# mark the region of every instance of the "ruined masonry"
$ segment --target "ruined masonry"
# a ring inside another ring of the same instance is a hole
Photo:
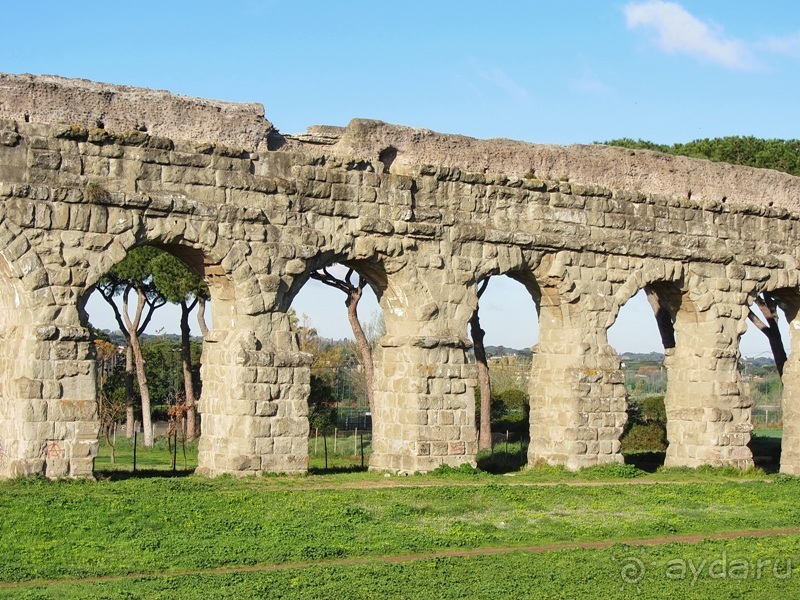
[[[627,416],[621,364],[606,338],[621,306],[644,287],[658,295],[673,324],[676,345],[667,349],[668,465],[750,465],[750,395],[737,370],[738,345],[753,298],[762,291],[775,292],[792,323],[792,348],[799,348],[800,180],[785,174],[603,146],[554,147],[499,140],[484,141],[356,119],[345,128],[314,127],[302,135],[283,135],[264,118],[263,107],[181,97],[162,92],[51,77],[0,76],[0,477],[42,473],[50,477],[91,477],[98,436],[93,350],[83,306],[95,283],[133,247],[149,243],[172,252],[205,277],[212,292],[213,328],[203,344],[199,472],[207,475],[306,471],[310,356],[299,352],[286,312],[311,271],[339,261],[369,279],[385,312],[387,330],[376,357],[373,469],[404,473],[475,462],[474,367],[468,360],[467,323],[477,303],[476,286],[484,277],[505,274],[524,284],[540,311],[540,338],[532,363],[530,463],[562,464],[571,469],[621,461],[619,438]],[[794,353],[786,364],[782,472],[800,474],[800,362]]]

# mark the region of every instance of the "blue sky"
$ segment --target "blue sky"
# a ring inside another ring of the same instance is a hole
[[[797,100],[800,96],[800,13],[794,0],[761,1],[723,0],[668,2],[652,0],[591,1],[425,2],[318,2],[287,0],[204,2],[8,2],[3,5],[4,42],[0,51],[0,72],[44,73],[169,90],[176,93],[233,101],[255,101],[264,104],[267,118],[284,133],[298,132],[313,124],[345,125],[351,118],[362,117],[478,137],[506,137],[541,143],[573,144],[627,137],[670,143],[729,135],[800,138]],[[314,297],[308,311],[321,331],[337,338],[346,328],[345,319],[313,314]],[[518,346],[514,321],[490,329],[490,343]],[[517,310],[528,299],[498,290],[503,315]],[[326,331],[329,321],[341,321],[343,326]],[[635,331],[626,345],[641,341]]]

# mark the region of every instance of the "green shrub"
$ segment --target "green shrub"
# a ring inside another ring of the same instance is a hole
[[[640,411],[642,422],[646,423],[655,422],[666,424],[667,419],[664,399],[664,395],[648,396],[641,400],[640,405]]]
[[[667,447],[666,425],[667,421],[663,394],[646,397],[640,400],[630,400],[628,408],[628,420],[621,438],[621,447],[623,452],[664,452]]]
[[[614,477],[627,479],[639,477],[647,474],[646,472],[630,464],[618,463],[610,463],[586,468],[581,470],[582,474],[591,475],[596,475],[606,477]]]
[[[495,401],[502,405],[504,412],[500,416],[510,420],[512,416],[516,416],[518,420],[527,422],[529,420],[530,408],[530,400],[528,394],[521,390],[517,389],[508,389],[493,395],[492,401],[494,406]]]
[[[635,423],[626,429],[621,439],[621,448],[623,452],[663,452],[667,449],[666,428],[660,423],[655,422],[653,423],[643,424]]]

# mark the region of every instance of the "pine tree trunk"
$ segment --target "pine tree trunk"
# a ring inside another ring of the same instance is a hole
[[[356,342],[362,358],[368,402],[371,414],[375,415],[374,404],[374,366],[373,362],[372,349],[360,323],[357,313],[357,306],[362,294],[361,293],[363,288],[355,288],[348,295],[346,302],[349,322],[353,331]]]
[[[191,345],[189,320],[190,306],[189,308],[184,300],[181,304],[181,348],[185,395],[186,417],[186,431],[187,441],[193,441],[196,436],[196,400],[192,375],[191,352]]]
[[[208,333],[208,328],[205,319],[206,299],[201,296],[197,296],[198,306],[198,313],[197,315],[198,323],[202,337],[206,337]]]
[[[140,288],[136,288],[138,299],[137,309],[133,322],[128,315],[128,292],[135,286],[131,284],[123,295],[123,315],[126,327],[129,332],[129,345],[132,350],[135,369],[140,391],[142,412],[142,423],[145,447],[153,447],[153,437],[151,407],[149,392],[145,369],[145,365],[139,341],[139,326],[146,301],[145,292]]]
[[[134,367],[133,352],[129,335],[128,337],[126,351],[125,378],[126,402],[126,438],[132,438],[134,434],[135,424],[135,408],[134,385]]]
[[[775,327],[770,327],[766,333],[773,355],[779,377],[782,378],[784,367],[787,360],[787,355],[783,346],[780,332],[776,323]]]
[[[469,323],[476,362],[478,379],[481,399],[480,410],[479,445],[479,450],[491,450],[491,385],[487,359],[484,344],[485,332],[481,327],[477,307]]]
[[[145,368],[145,365],[137,333],[133,332],[131,335],[131,344],[133,351],[136,374],[139,384],[142,407],[142,423],[145,447],[152,447],[154,443],[152,425],[151,404]]]

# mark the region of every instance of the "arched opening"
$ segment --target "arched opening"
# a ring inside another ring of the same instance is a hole
[[[621,450],[626,462],[648,471],[654,471],[664,463],[667,447],[667,422],[665,404],[667,388],[667,369],[665,365],[666,354],[673,352],[675,345],[674,320],[674,290],[670,290],[670,285],[661,283],[650,285],[640,290],[621,307],[614,323],[608,330],[608,343],[617,351],[624,376],[628,418],[620,438]],[[672,310],[667,308],[673,298]]]
[[[219,267],[208,263],[200,251],[189,246],[153,244],[131,248],[124,259],[98,278],[78,301],[80,324],[91,331],[92,351],[96,360],[96,393],[100,426],[100,446],[95,468],[102,471],[163,470],[190,472],[198,465],[198,444],[201,433],[200,398],[204,391],[201,373],[201,355],[212,324],[211,314],[223,314],[232,301],[232,286]]]
[[[742,378],[747,385],[752,403],[751,412],[752,431],[749,446],[753,454],[754,464],[768,472],[777,472],[781,467],[784,444],[790,449],[796,435],[791,420],[797,378],[796,357],[792,355],[792,347],[797,347],[800,340],[796,339],[800,325],[796,320],[800,304],[800,294],[796,288],[783,288],[758,294],[747,312],[747,329],[742,335],[739,342],[741,356],[739,365]],[[787,464],[792,462],[792,449],[787,454]],[[784,409],[788,406],[788,419]]]
[[[294,293],[290,294],[291,302],[287,312],[298,349],[311,355],[308,404],[309,437],[308,442],[309,470],[313,472],[328,470],[359,470],[368,468],[372,449],[374,413],[375,373],[381,364],[380,340],[386,333],[387,326],[380,300],[386,287],[385,276],[375,265],[358,262],[334,262],[309,272]]]
[[[478,306],[470,321],[468,333],[474,344],[469,359],[477,364],[478,382],[475,392],[476,406],[476,421],[479,442],[478,467],[493,472],[505,472],[519,469],[526,465],[531,429],[530,415],[531,367],[539,332],[538,316],[541,293],[532,276],[514,273],[486,277],[477,284]]]

